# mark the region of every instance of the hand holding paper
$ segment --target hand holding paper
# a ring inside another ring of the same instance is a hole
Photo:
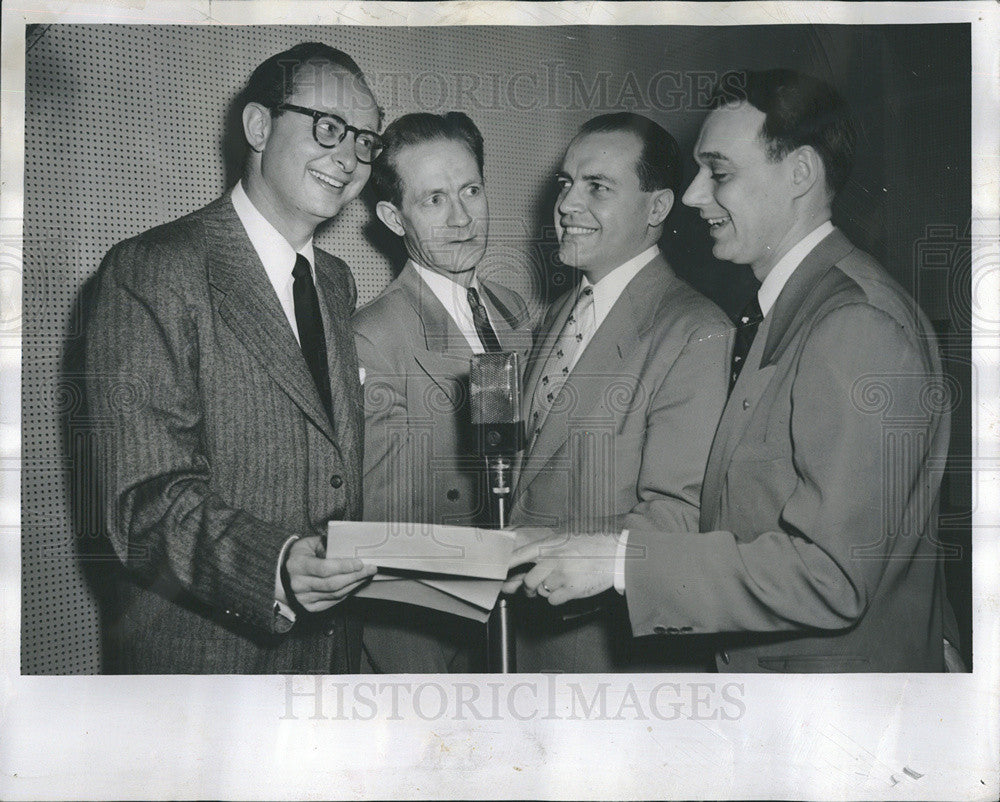
[[[597,595],[613,586],[615,562],[619,534],[562,534],[539,538],[536,533],[525,532],[523,536],[518,532],[518,546],[511,556],[510,565],[512,569],[521,567],[522,571],[513,575],[503,585],[504,593],[514,593],[522,586],[526,596],[547,598],[550,604],[557,605],[573,600]],[[522,567],[534,563],[533,567],[525,572]]]
[[[331,559],[324,557],[321,538],[317,535],[297,540],[290,546],[287,559],[284,566],[288,576],[288,588],[302,607],[310,612],[319,612],[327,609],[342,601],[375,573],[375,565],[366,565],[357,558]]]
[[[358,597],[387,599],[437,609],[481,621],[487,619],[508,573],[508,566],[515,543],[515,534],[509,531],[414,523],[360,522],[329,522],[328,528],[327,558],[354,559],[379,568],[374,581],[357,591]]]

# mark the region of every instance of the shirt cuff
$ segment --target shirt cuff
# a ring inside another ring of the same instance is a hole
[[[619,536],[618,541],[615,558],[614,573],[614,589],[621,595],[625,595],[625,562],[629,530],[624,529]]]
[[[276,568],[275,579],[275,590],[274,597],[275,601],[274,610],[276,615],[279,615],[294,623],[296,619],[296,615],[293,609],[289,605],[289,600],[286,594],[282,577],[282,571],[287,555],[288,550],[293,542],[299,539],[299,536],[293,535],[287,539],[280,550]]]

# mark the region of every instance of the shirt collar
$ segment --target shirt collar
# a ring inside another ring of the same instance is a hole
[[[592,284],[584,274],[582,278],[581,289],[592,285],[593,291],[595,328],[601,324],[626,287],[642,268],[658,255],[659,251],[658,246],[654,245],[607,273],[596,284]]]
[[[465,310],[469,308],[466,287],[444,275],[425,267],[411,259],[407,262],[412,266],[453,318],[457,317],[456,312]],[[480,292],[478,277],[474,275],[470,286]]]
[[[308,260],[315,280],[313,237],[311,237],[297,252],[290,244],[280,232],[266,219],[249,198],[240,180],[235,186],[231,195],[233,205],[240,220],[272,283],[286,280],[295,264],[297,253],[301,253]]]
[[[766,316],[775,303],[787,281],[809,253],[827,236],[835,230],[831,221],[827,220],[795,244],[775,265],[764,279],[758,291],[758,299],[762,314]]]

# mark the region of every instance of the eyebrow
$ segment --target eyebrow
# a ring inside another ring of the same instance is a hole
[[[708,151],[698,153],[698,158],[705,161],[731,161],[728,157],[723,154],[716,151]]]
[[[425,190],[420,197],[426,197],[435,194],[448,194],[448,188],[444,186],[440,186]],[[474,185],[484,185],[484,179],[475,179],[477,180],[470,181],[463,184],[459,187],[460,190]]]
[[[609,183],[610,184],[617,184],[617,181],[613,177],[603,174],[586,174],[581,177],[581,181],[589,182],[593,181]],[[556,179],[564,178],[573,181],[572,177],[567,173],[563,171],[559,171],[556,175]]]

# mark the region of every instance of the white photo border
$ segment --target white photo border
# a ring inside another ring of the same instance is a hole
[[[20,356],[17,348],[0,348],[0,444],[3,671],[0,677],[0,796],[6,799],[83,798],[553,798],[996,799],[1000,793],[1000,614],[1000,584],[998,434],[1000,430],[1000,324],[973,331],[975,375],[973,583],[974,672],[954,675],[680,675],[385,677],[21,677],[19,536]],[[996,3],[543,3],[163,2],[100,4],[10,1],[3,4],[2,241],[20,243],[23,209],[25,24],[34,23],[489,25],[755,24],[836,23],[849,24],[969,22],[972,36],[973,286],[981,306],[1000,296],[1000,79],[997,73],[1000,17]]]

